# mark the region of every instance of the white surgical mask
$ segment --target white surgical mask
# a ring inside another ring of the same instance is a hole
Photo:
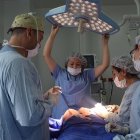
[[[38,51],[40,47],[40,43],[37,43],[36,47],[34,49],[30,50],[28,50],[28,56],[26,57],[31,58],[37,55],[38,53]]]
[[[41,43],[37,43],[36,47],[34,49],[30,50],[28,50],[28,54],[27,57],[30,58],[31,58],[37,55],[38,53],[39,48],[41,47],[40,44]],[[27,14],[31,15],[34,20],[36,25],[37,37],[37,41],[39,40],[38,37],[39,39],[38,34],[38,24],[37,20],[34,15],[36,13],[30,12]]]
[[[140,72],[140,60],[136,60],[132,59],[134,64],[134,68],[139,72]]]
[[[75,76],[81,73],[81,68],[76,68],[76,69],[69,67],[68,66],[67,70],[71,75]]]
[[[115,85],[120,88],[125,88],[126,86],[126,79],[124,79],[120,81],[119,80],[117,76],[116,76],[114,80]]]

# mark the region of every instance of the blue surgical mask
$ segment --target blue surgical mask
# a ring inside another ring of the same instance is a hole
[[[81,68],[76,68],[76,69],[69,67],[67,67],[67,71],[72,75],[75,76],[81,73]]]

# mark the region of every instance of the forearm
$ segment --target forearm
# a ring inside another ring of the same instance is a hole
[[[51,54],[52,50],[55,37],[51,35],[50,35],[47,41],[46,42],[43,52],[43,56],[46,58],[47,57],[51,57]]]
[[[56,63],[54,59],[51,55],[52,50],[54,41],[55,39],[56,33],[55,35],[52,31],[45,45],[44,49],[43,54],[45,61],[46,62],[48,66],[50,71],[53,72],[56,66]]]
[[[109,52],[108,43],[106,43],[103,45],[103,49],[102,56],[103,56],[102,59],[102,65],[104,68],[105,69],[109,66],[110,60],[110,56]]]
[[[105,35],[102,37],[102,60],[101,64],[96,67],[95,70],[95,77],[97,77],[101,75],[107,68],[108,67],[110,62],[110,58],[108,44],[109,36]]]
[[[60,28],[56,27],[52,26],[51,32],[45,45],[43,53],[43,56],[47,58],[48,56],[48,58],[51,57],[51,53],[54,41],[56,36],[59,29]]]

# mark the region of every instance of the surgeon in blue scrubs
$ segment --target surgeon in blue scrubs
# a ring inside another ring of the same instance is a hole
[[[52,117],[59,119],[64,113],[68,108],[76,109],[77,110],[81,107],[89,107],[93,106],[93,101],[90,105],[89,101],[90,91],[90,86],[93,81],[104,72],[109,65],[109,53],[108,44],[109,36],[105,34],[102,38],[102,44],[103,44],[102,48],[103,52],[102,56],[102,63],[96,67],[91,69],[85,70],[85,68],[87,64],[86,59],[79,53],[75,53],[71,55],[68,59],[66,63],[65,68],[60,67],[60,65],[58,65],[54,59],[51,54],[53,46],[54,41],[59,29],[59,27],[52,27],[52,29],[49,37],[46,43],[43,54],[46,62],[55,81],[55,84],[61,87],[63,92],[60,97],[60,99],[57,105],[53,109]]]
[[[43,95],[41,83],[40,78],[37,71],[35,67],[31,61],[30,58],[35,56],[38,52],[39,47],[40,49],[40,44],[43,38],[44,30],[44,20],[39,16],[26,13],[16,16],[8,32],[10,32],[11,36],[9,42],[3,45],[2,49],[0,51],[0,140],[48,140],[50,139],[48,127],[48,118],[51,113],[52,104],[51,100],[47,100],[46,97],[48,93]],[[48,92],[52,94],[58,92],[59,92],[60,88],[55,87]]]

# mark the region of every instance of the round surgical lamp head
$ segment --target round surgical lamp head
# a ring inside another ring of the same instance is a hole
[[[112,34],[118,32],[120,28],[119,27],[112,19],[108,17],[102,12],[101,7],[101,0],[67,0],[66,3],[66,5],[55,8],[46,13],[45,18],[54,25],[56,25],[64,27],[76,27],[78,28],[78,32],[81,32],[83,29],[95,32],[101,34]]]

